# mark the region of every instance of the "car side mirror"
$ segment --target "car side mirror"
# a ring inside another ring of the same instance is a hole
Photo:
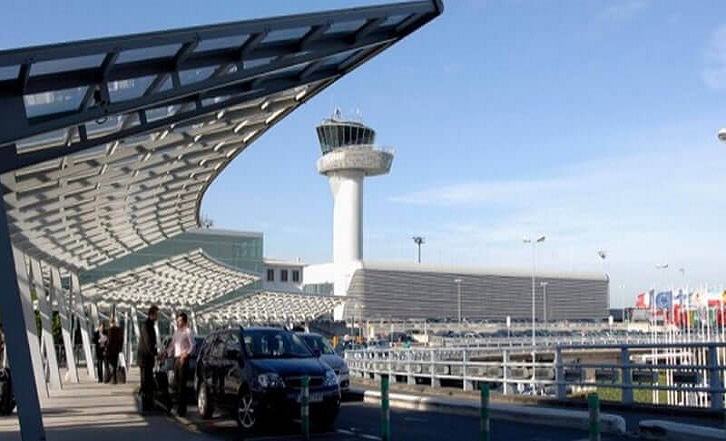
[[[320,349],[313,349],[313,354],[316,358],[320,358],[321,354],[322,354]]]

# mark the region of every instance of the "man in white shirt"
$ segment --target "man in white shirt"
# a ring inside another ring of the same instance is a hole
[[[179,312],[176,317],[177,329],[172,338],[172,343],[167,351],[167,355],[174,357],[174,372],[177,400],[177,414],[180,416],[185,416],[187,407],[186,386],[188,374],[187,369],[188,359],[194,348],[194,340],[191,331],[187,324],[188,318],[185,312]]]

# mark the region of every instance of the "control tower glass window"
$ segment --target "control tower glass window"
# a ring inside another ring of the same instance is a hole
[[[341,122],[333,121],[335,122],[327,121],[317,127],[317,134],[323,155],[337,148],[361,145],[373,145],[375,141],[375,131],[358,123]]]

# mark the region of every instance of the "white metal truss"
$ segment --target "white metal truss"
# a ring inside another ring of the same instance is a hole
[[[227,294],[261,279],[259,275],[240,271],[213,259],[199,249],[188,253],[176,256],[101,279],[95,282],[82,286],[83,295],[100,306],[106,308],[112,305],[125,309],[135,307],[141,310],[149,308],[152,304],[171,311],[181,308],[195,309],[214,301]]]
[[[295,322],[313,320],[325,314],[332,313],[335,308],[345,302],[343,297],[284,292],[261,291],[256,293],[245,295],[232,301],[208,309],[197,314],[201,320],[213,323],[225,323],[232,321],[243,323],[289,322]]]

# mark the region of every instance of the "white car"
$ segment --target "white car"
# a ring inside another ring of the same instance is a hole
[[[321,335],[314,333],[304,333],[300,332],[296,333],[315,354],[326,364],[333,369],[338,377],[341,392],[345,392],[349,391],[350,381],[349,369],[345,360],[334,351],[330,345]]]

